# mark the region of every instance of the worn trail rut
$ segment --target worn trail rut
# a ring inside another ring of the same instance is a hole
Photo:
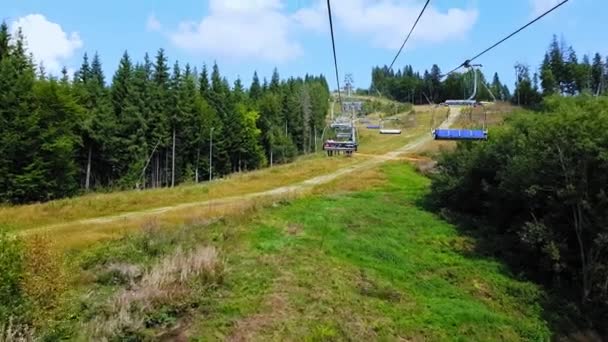
[[[292,185],[284,186],[269,190],[241,195],[209,200],[186,203],[131,212],[115,215],[65,222],[22,230],[20,234],[31,234],[43,231],[50,231],[54,229],[77,225],[79,226],[94,225],[110,223],[121,220],[139,218],[149,216],[155,216],[172,211],[194,207],[199,207],[206,206],[213,207],[237,202],[243,200],[266,197],[279,196],[285,194],[292,194],[304,191],[332,181],[350,173],[374,167],[389,160],[397,159],[400,155],[417,151],[426,144],[432,141],[431,135],[424,135],[400,148],[382,155],[373,156],[369,159],[355,165],[339,169],[331,173],[315,177]],[[460,113],[460,110],[454,110],[452,114],[441,124],[440,128],[446,128],[451,126],[457,119]]]

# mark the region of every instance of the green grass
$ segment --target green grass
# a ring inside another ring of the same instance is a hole
[[[243,232],[242,249],[234,252],[242,256],[231,260],[232,269],[228,278],[231,287],[222,292],[215,311],[195,322],[193,333],[205,340],[237,335],[256,340],[384,340],[405,339],[481,341],[500,340],[548,340],[550,335],[547,324],[542,317],[541,301],[543,294],[534,284],[515,280],[501,264],[493,260],[476,257],[472,251],[474,241],[459,235],[456,228],[416,205],[428,189],[428,180],[418,175],[406,164],[391,164],[382,170],[388,175],[388,184],[379,189],[343,195],[307,198],[261,214]]]
[[[136,264],[145,270],[178,246],[187,249],[197,245],[210,245],[218,247],[226,261],[225,277],[221,285],[194,292],[188,301],[160,309],[158,316],[170,325],[150,328],[155,336],[178,325],[177,335],[200,341],[233,339],[260,341],[424,340],[433,341],[548,341],[551,335],[541,304],[545,295],[535,284],[515,279],[500,262],[475,255],[473,238],[460,235],[456,228],[419,205],[429,188],[429,180],[415,172],[409,164],[395,162],[384,165],[374,186],[365,190],[330,195],[322,194],[288,202],[277,203],[272,207],[205,226],[194,225],[131,236],[70,255],[74,265],[73,274],[82,273],[76,281],[72,299],[57,317],[65,331],[76,333],[81,325],[96,316],[110,297],[126,285],[112,283],[98,275],[108,263]]]

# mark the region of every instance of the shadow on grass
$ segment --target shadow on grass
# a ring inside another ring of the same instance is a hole
[[[496,259],[506,266],[507,275],[516,279],[524,281],[531,281],[542,286],[544,293],[542,297],[543,318],[547,321],[553,334],[553,339],[559,341],[599,341],[608,340],[607,327],[595,325],[595,329],[601,329],[602,339],[593,329],[593,322],[582,311],[580,306],[577,302],[578,291],[568,284],[560,283],[556,280],[547,280],[545,271],[544,275],[540,269],[531,267],[530,256],[513,247],[519,243],[518,235],[501,232],[487,222],[472,216],[458,213],[437,206],[429,194],[418,200],[416,204],[419,208],[436,214],[442,219],[456,227],[459,233],[474,240],[474,247],[470,250],[462,253],[467,257],[477,259]]]

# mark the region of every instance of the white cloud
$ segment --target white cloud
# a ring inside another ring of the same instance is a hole
[[[292,15],[292,19],[298,24],[304,28],[323,33],[329,31],[329,27],[328,18],[326,12],[327,11],[325,5],[321,2],[317,2],[313,7],[300,9]]]
[[[421,10],[423,6],[422,1],[376,0],[334,0],[332,8],[335,22],[348,32],[364,39],[370,39],[375,46],[390,49],[399,48]],[[476,9],[467,9],[451,8],[445,11],[440,11],[431,5],[427,9],[410,39],[410,44],[418,42],[433,43],[439,43],[454,39],[462,39],[467,35],[477,21],[478,13]],[[305,27],[312,28],[318,31],[323,30],[323,25],[328,26],[326,8],[321,1],[316,3],[313,8],[300,10],[294,15],[298,22]]]
[[[315,31],[322,34],[329,30],[326,4],[324,0],[315,0],[311,6],[302,8],[292,13],[286,13],[286,0],[210,0],[208,14],[199,22],[181,22],[176,30],[168,33],[171,42],[178,47],[192,52],[245,60],[252,58],[278,62],[289,60],[302,55],[302,47],[293,36],[295,32]],[[423,6],[423,0],[334,0],[332,8],[336,30],[348,33],[373,46],[388,49],[398,49]],[[465,38],[477,21],[478,13],[476,9],[451,8],[446,10],[440,10],[431,5],[426,11],[410,41],[410,45],[422,43],[438,43]]]
[[[150,14],[147,19],[146,25],[146,29],[149,31],[153,32],[160,31],[162,27],[161,28],[161,24],[154,14]]]
[[[530,0],[530,3],[532,7],[533,13],[533,15],[537,16],[541,14],[555,6],[560,2],[562,1],[559,0]]]
[[[32,53],[36,63],[43,63],[48,72],[54,74],[58,74],[66,60],[73,56],[74,52],[83,46],[82,40],[77,32],[66,33],[59,24],[50,21],[40,14],[30,14],[15,20],[11,25],[11,31],[14,35],[20,27],[26,40],[27,50]]]
[[[168,33],[172,43],[178,47],[192,52],[210,54],[214,56],[238,59],[248,59],[252,58],[276,62],[288,61],[302,54],[302,47],[290,37],[292,20],[284,11],[283,1],[279,0],[210,0],[209,7],[209,14],[199,22],[182,22],[176,31]]]

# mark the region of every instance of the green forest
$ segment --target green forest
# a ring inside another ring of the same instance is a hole
[[[608,90],[608,72],[605,66],[608,62],[608,55],[604,60],[601,54],[597,53],[592,57],[585,55],[580,61],[573,47],[567,45],[563,38],[561,42],[554,36],[541,63],[538,67],[517,63],[513,66],[517,77],[515,87],[511,93],[508,86],[501,82],[499,75],[495,72],[490,83],[480,69],[470,70],[463,73],[452,73],[445,77],[438,65],[434,65],[423,73],[415,72],[411,65],[406,66],[401,70],[391,70],[386,66],[372,68],[372,83],[369,92],[374,95],[379,93],[395,100],[417,104],[439,103],[449,99],[467,99],[473,92],[475,71],[480,82],[477,92],[477,100],[484,101],[501,100],[524,106],[536,106],[541,103],[543,96],[558,94],[570,96],[585,93],[596,95],[606,94]]]
[[[594,330],[605,336],[608,317],[608,186],[608,100],[606,93],[607,69],[598,53],[590,64],[587,55],[580,64],[573,49],[566,49],[554,38],[540,66],[540,76],[535,75],[531,84],[525,76],[519,89],[529,86],[531,98],[522,94],[520,101],[531,106],[531,110],[521,111],[509,117],[503,125],[489,128],[489,140],[480,144],[459,143],[455,150],[442,153],[432,179],[430,204],[446,217],[456,222],[479,241],[477,248],[480,254],[500,258],[513,268],[514,273],[542,284],[548,289],[547,302],[552,303],[550,320],[557,322],[555,326],[564,331]],[[540,79],[541,91],[537,87],[536,78]],[[524,76],[529,72],[527,67],[523,67]],[[517,102],[515,95],[511,100]]]
[[[328,85],[323,75],[281,80],[276,68],[269,82],[254,73],[252,84],[247,88],[238,78],[232,85],[222,76],[216,62],[209,68],[204,64],[200,72],[190,65],[169,64],[169,58],[161,48],[153,58],[146,54],[141,62],[136,61],[125,51],[110,83],[102,71],[102,62],[96,53],[90,60],[86,53],[79,69],[71,76],[65,68],[59,78],[47,75],[43,67],[35,66],[20,32],[11,38],[7,24],[0,25],[0,171],[0,202],[19,203],[46,201],[96,189],[121,189],[169,187],[185,182],[196,182],[236,172],[256,169],[270,164],[287,162],[297,155],[315,150],[315,137],[321,135],[329,105],[330,94]]]

